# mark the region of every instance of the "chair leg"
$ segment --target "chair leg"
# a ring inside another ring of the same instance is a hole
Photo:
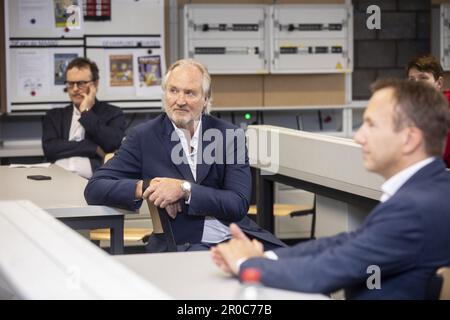
[[[314,195],[313,209],[312,214],[311,232],[311,239],[315,239],[315,235],[316,221],[316,201],[317,197],[318,196]]]

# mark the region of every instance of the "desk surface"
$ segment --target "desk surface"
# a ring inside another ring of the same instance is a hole
[[[361,152],[361,147],[352,140],[285,128],[265,125],[255,125],[247,127],[250,133],[248,142],[249,148],[249,157],[251,165],[270,174],[278,174],[333,189],[378,201],[381,195],[381,186],[384,181],[382,177],[365,169]],[[271,141],[269,138],[273,140],[274,149],[270,152],[271,157],[267,157],[267,151],[260,147],[262,141],[266,140]]]
[[[125,214],[119,210],[103,206],[89,206],[84,197],[84,190],[87,183],[87,180],[75,174],[65,170],[55,165],[52,165],[48,168],[10,168],[7,166],[0,166],[0,179],[2,182],[2,188],[0,188],[0,200],[30,200],[41,208],[45,209],[56,218],[63,218],[83,216],[100,216],[121,215]],[[31,180],[26,177],[29,175],[44,175],[51,176],[52,180]]]
[[[84,190],[87,183],[87,180],[71,172],[65,170],[55,165],[46,168],[10,168],[7,166],[0,166],[0,181],[2,181],[2,186],[0,189],[0,200],[4,201],[29,200],[52,215],[53,217],[61,220],[74,229],[82,229],[111,228],[111,253],[123,253],[123,223],[125,211],[104,206],[89,206],[84,199]],[[44,175],[51,176],[52,180],[43,180],[39,181],[27,179],[27,175]]]
[[[241,285],[236,279],[225,274],[213,264],[210,257],[210,253],[206,251],[200,252],[185,252],[115,256],[116,259],[148,281],[176,299],[225,300],[235,299]],[[326,299],[326,296],[319,294],[309,294],[269,288],[262,288],[263,299],[298,300]]]
[[[0,166],[0,179],[3,185],[0,191],[0,200],[30,200],[43,209],[58,208],[82,207],[87,205],[83,192],[88,181],[73,173],[69,172],[55,165],[52,165],[48,168],[10,168],[7,166]],[[39,181],[27,179],[27,175],[47,175],[52,177],[52,180],[45,180]]]

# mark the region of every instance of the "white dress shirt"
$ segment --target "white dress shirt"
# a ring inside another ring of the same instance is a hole
[[[436,158],[430,156],[429,158],[422,160],[397,173],[386,181],[385,181],[381,187],[383,193],[380,199],[380,202],[385,202],[395,194],[405,182],[414,175],[418,171],[430,163]]]
[[[93,173],[90,161],[88,157],[72,157],[56,160],[55,164],[69,171],[76,173],[81,176],[87,179],[91,178]],[[73,105],[73,111],[71,125],[69,133],[69,141],[80,141],[84,140],[85,136],[85,129],[78,120],[80,119],[81,115],[80,111]]]
[[[188,143],[187,137],[191,136],[186,130],[180,129],[172,122],[173,125],[182,145],[185,156],[186,155],[191,172],[195,180],[197,180],[196,174],[197,172],[196,168],[197,166],[197,153],[198,149],[199,137],[201,130],[201,121],[200,121],[195,131],[194,135]],[[201,241],[205,243],[219,243],[231,238],[231,235],[229,227],[223,224],[213,216],[205,216],[205,220],[203,234]],[[189,205],[190,198],[185,202]]]

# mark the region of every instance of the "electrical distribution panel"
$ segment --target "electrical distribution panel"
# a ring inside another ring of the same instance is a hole
[[[303,5],[262,5],[258,6],[240,5],[185,5],[184,25],[185,31],[184,56],[196,59],[206,64],[212,74],[229,74],[288,73],[342,73],[351,72],[353,67],[353,28],[352,5]]]
[[[445,71],[450,71],[450,4],[442,4],[440,8],[440,22],[439,29],[440,33],[439,46],[439,54],[442,66]]]
[[[198,60],[205,64],[212,74],[253,74],[269,72],[268,63],[267,21],[268,6],[260,5],[186,5],[184,19],[184,57]]]
[[[334,73],[351,72],[353,67],[353,48],[352,7],[345,5],[272,5],[271,10],[270,39],[272,56],[271,63],[271,73]]]

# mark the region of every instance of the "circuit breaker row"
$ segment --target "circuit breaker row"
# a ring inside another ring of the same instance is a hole
[[[347,5],[201,5],[191,4],[185,6],[184,19],[184,56],[202,61],[213,74],[251,74],[284,73],[338,73],[351,72],[353,65],[353,48],[352,7]]]

